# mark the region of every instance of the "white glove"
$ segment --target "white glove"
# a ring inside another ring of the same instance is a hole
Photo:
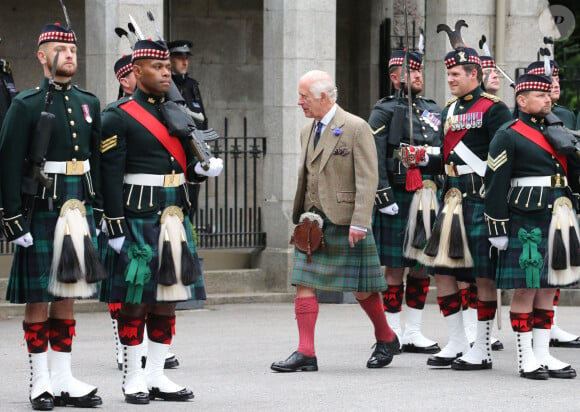
[[[425,153],[425,159],[417,163],[418,166],[427,166],[429,162],[429,157],[428,153]]]
[[[508,236],[502,236],[498,237],[490,237],[489,240],[492,246],[498,249],[499,250],[507,250],[508,246],[509,239]]]
[[[119,254],[125,241],[126,237],[122,236],[123,237],[113,238],[108,240],[108,244],[115,252]]]
[[[14,244],[20,246],[24,248],[27,248],[33,245],[34,241],[32,236],[28,231],[27,233],[23,235],[18,238],[11,241]]]
[[[214,177],[219,176],[223,169],[223,159],[219,158],[212,157],[210,159],[209,170],[204,170],[199,162],[195,165],[194,170],[196,174],[210,177]]]
[[[399,210],[398,205],[395,203],[394,203],[390,205],[379,209],[379,212],[389,215],[397,215]]]

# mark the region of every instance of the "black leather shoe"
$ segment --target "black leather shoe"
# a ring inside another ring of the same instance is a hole
[[[427,365],[431,366],[440,367],[446,367],[451,365],[455,359],[460,358],[458,357],[464,356],[462,352],[458,353],[457,353],[455,357],[443,357],[435,355],[428,358],[427,363]]]
[[[522,369],[520,372],[520,377],[537,380],[545,380],[549,379],[549,375],[548,370],[543,367],[542,367],[530,372],[524,372]]]
[[[165,369],[173,369],[178,367],[179,366],[179,362],[175,355],[165,359],[164,368]]]
[[[576,348],[580,348],[580,337],[577,338],[571,341],[562,341],[555,339],[551,339],[549,345],[549,346],[554,347]]]
[[[502,342],[498,340],[497,340],[491,344],[491,347],[492,351],[500,351],[504,349],[504,346]]]
[[[132,404],[149,404],[149,393],[139,392],[138,393],[132,394],[125,394],[125,402]]]
[[[186,388],[179,391],[170,393],[160,391],[158,388],[154,387],[149,391],[149,399],[153,400],[157,398],[167,401],[176,401],[181,402],[190,400],[194,398],[194,395],[192,391]]]
[[[54,396],[47,392],[45,392],[35,398],[30,400],[33,410],[42,410],[44,411],[49,410],[53,410],[54,406]]]
[[[481,363],[477,364],[471,363],[458,358],[451,362],[451,369],[458,370],[479,370],[492,369],[492,362],[487,362],[487,360],[483,360]]]
[[[558,370],[548,370],[549,377],[553,378],[568,379],[575,378],[576,376],[576,371],[570,365]]]
[[[440,352],[441,350],[438,344],[436,343],[430,346],[424,347],[415,346],[414,344],[403,344],[402,348],[402,352],[412,353],[433,354]]]
[[[272,363],[271,365],[271,369],[278,372],[314,371],[318,371],[317,360],[316,356],[312,357],[309,357],[295,350],[286,360]]]
[[[366,365],[368,369],[369,368],[382,368],[388,365],[392,362],[393,357],[398,350],[399,352],[400,344],[396,334],[394,340],[390,342],[377,341],[374,346],[374,350]]]
[[[54,406],[72,406],[82,408],[88,408],[97,406],[102,405],[102,399],[96,395],[97,389],[95,389],[88,394],[80,397],[73,397],[69,396],[68,392],[61,392],[61,396],[54,396]]]

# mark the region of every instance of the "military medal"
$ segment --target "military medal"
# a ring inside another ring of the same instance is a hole
[[[90,124],[93,120],[90,113],[90,109],[88,104],[82,104],[82,109],[86,122]]]

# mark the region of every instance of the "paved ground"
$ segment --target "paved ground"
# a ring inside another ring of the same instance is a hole
[[[278,374],[270,371],[269,366],[272,361],[283,359],[296,348],[297,333],[292,304],[217,305],[204,310],[178,311],[177,331],[172,348],[181,362],[180,368],[166,372],[171,378],[193,390],[196,398],[190,403],[179,404],[156,401],[147,406],[137,406],[124,403],[121,391],[121,372],[116,369],[110,320],[105,313],[83,313],[78,315],[78,324],[73,356],[73,367],[78,377],[97,386],[105,404],[99,409],[107,411],[272,411],[467,411],[471,410],[492,411],[527,410],[554,411],[580,411],[577,394],[580,387],[580,379],[536,381],[519,378],[516,373],[515,342],[508,320],[508,307],[503,310],[503,328],[493,334],[503,341],[506,350],[494,353],[493,370],[475,372],[429,369],[424,355],[404,354],[397,356],[389,367],[378,370],[368,370],[365,366],[373,341],[371,325],[357,304],[321,304],[316,337],[320,371],[312,373]],[[0,411],[28,411],[28,366],[20,318],[0,320],[3,338],[0,342],[1,385],[0,390]],[[443,346],[446,342],[446,325],[434,304],[426,307],[424,332]],[[560,324],[568,330],[580,333],[579,307],[561,307]],[[554,348],[551,353],[580,369],[580,349]]]

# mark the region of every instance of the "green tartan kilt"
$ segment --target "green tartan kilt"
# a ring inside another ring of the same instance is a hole
[[[548,236],[550,224],[552,216],[552,208],[548,208],[540,212],[524,214],[511,212],[509,224],[509,241],[507,250],[500,252],[499,264],[497,268],[496,287],[502,289],[523,289],[527,288],[526,277],[526,272],[520,267],[519,260],[523,247],[518,237],[518,231],[522,228],[528,232],[536,228],[540,229],[542,237],[537,249],[543,259],[543,264],[540,270],[540,288],[560,287],[551,285],[547,282],[548,276]],[[562,191],[551,190],[545,192],[552,194],[551,204],[558,197],[565,195]]]
[[[413,259],[409,259],[403,256],[403,246],[407,224],[409,217],[409,211],[414,194],[403,189],[393,188],[395,199],[400,211],[395,215],[389,215],[381,213],[375,207],[373,217],[373,232],[381,265],[396,268],[414,267],[418,262]]]
[[[349,232],[349,226],[341,226],[332,224],[328,219],[324,219],[324,231],[325,249],[320,248],[311,255],[311,263],[307,263],[307,255],[295,249],[294,254],[294,266],[292,276],[292,285],[299,285],[321,290],[333,291],[378,292],[385,290],[387,286],[377,253],[374,237],[371,231],[368,231],[366,238],[356,243],[354,248],[350,248],[348,240]]]
[[[102,282],[99,297],[101,301],[109,303],[120,303],[125,302],[128,288],[128,284],[125,280],[125,270],[129,264],[128,249],[132,242],[142,245],[148,244],[152,250],[152,258],[148,265],[151,271],[151,276],[149,282],[145,283],[141,303],[145,304],[158,303],[156,299],[158,270],[159,264],[159,249],[158,244],[161,224],[160,215],[156,214],[142,217],[125,217],[131,236],[124,242],[120,255],[108,246],[105,252],[105,266],[111,275],[108,279]],[[186,212],[183,224],[186,235],[187,244],[198,267],[200,275],[196,282],[189,286],[191,291],[191,300],[206,300],[206,295],[200,261],[195,247],[193,231]],[[184,201],[181,196],[181,188],[160,188],[160,210],[172,205],[183,205]]]
[[[489,233],[487,224],[484,217],[485,206],[483,199],[476,196],[471,196],[463,197],[462,204],[463,215],[465,226],[468,245],[475,265],[471,268],[428,267],[427,272],[432,275],[436,274],[454,276],[459,281],[474,282],[476,278],[480,278],[495,279],[495,267],[494,262],[490,257],[490,251],[491,245],[489,241]],[[471,182],[471,175],[467,175],[457,178],[448,178],[448,187],[457,187],[463,193],[468,193],[473,194],[473,188]],[[473,175],[474,179],[481,179],[477,175]],[[443,204],[438,212],[441,213],[443,209]]]
[[[35,205],[30,224],[30,230],[35,244],[27,248],[16,246],[5,299],[13,303],[33,303],[57,301],[62,299],[54,296],[48,292],[49,279],[52,260],[55,228],[60,209],[55,207],[49,211],[48,200],[36,198]],[[63,188],[62,204],[67,199],[77,199],[82,200],[86,198],[85,190],[80,176],[59,176]],[[86,203],[86,216],[93,242],[97,248],[97,240],[92,206]]]

